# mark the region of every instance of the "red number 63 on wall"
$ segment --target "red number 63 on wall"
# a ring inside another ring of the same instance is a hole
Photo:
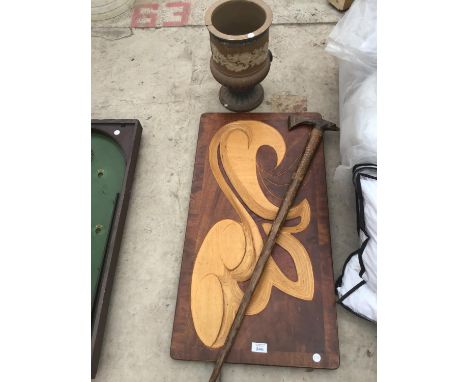
[[[154,28],[158,26],[168,27],[183,26],[187,24],[189,19],[191,4],[188,2],[168,2],[163,4],[155,3],[151,3],[136,5],[133,10],[131,21],[131,28]],[[162,22],[159,22],[159,18],[158,11],[161,16]]]

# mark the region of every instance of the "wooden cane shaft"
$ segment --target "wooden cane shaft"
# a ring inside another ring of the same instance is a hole
[[[249,283],[245,291],[242,299],[224,345],[219,354],[209,382],[216,382],[218,378],[225,359],[229,353],[241,325],[252,296],[263,272],[266,263],[270,256],[276,241],[278,233],[286,218],[288,211],[293,203],[302,182],[309,167],[314,154],[322,138],[323,132],[320,128],[313,128],[310,135],[308,142],[297,169],[293,175],[285,196],[274,220],[270,231],[253,272]]]

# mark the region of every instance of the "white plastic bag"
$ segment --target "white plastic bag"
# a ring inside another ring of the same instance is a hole
[[[341,276],[336,280],[336,290],[338,297],[338,303],[362,317],[374,322],[377,322],[377,204],[377,167],[373,165],[363,165],[354,167],[353,182],[356,188],[356,199],[358,223],[358,229],[361,245],[357,250],[350,254],[345,262]]]
[[[377,59],[376,28],[376,0],[356,0],[330,34],[326,51],[338,58],[339,66],[340,145],[341,165],[336,169],[334,181],[344,186],[353,177],[357,201],[358,230],[362,246],[352,253],[345,262],[342,273],[336,283],[338,302],[360,316],[372,321],[377,322],[377,210],[376,206],[377,190],[377,160],[376,81]],[[348,189],[342,186],[343,192]]]
[[[346,14],[337,24],[329,36],[326,51],[338,58],[339,66],[339,90],[340,124],[341,134],[340,139],[341,165],[350,170],[354,165],[365,162],[376,163],[377,158],[376,91],[377,48],[376,31],[376,0],[356,0]]]
[[[326,50],[328,52],[341,60],[347,61],[367,67],[371,70],[375,70],[377,66],[377,30],[376,26],[377,16],[377,4],[376,0],[356,0],[351,7],[338,23],[329,35]]]

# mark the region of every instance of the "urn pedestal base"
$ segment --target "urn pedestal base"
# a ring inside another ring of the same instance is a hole
[[[262,102],[264,98],[264,92],[263,88],[259,83],[252,88],[241,92],[237,92],[233,91],[226,86],[222,86],[219,91],[219,99],[222,105],[229,110],[236,112],[245,112],[250,111],[258,107]]]

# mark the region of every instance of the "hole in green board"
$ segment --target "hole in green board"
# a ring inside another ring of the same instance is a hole
[[[98,234],[102,231],[103,227],[103,226],[99,224],[95,226],[95,233]]]

